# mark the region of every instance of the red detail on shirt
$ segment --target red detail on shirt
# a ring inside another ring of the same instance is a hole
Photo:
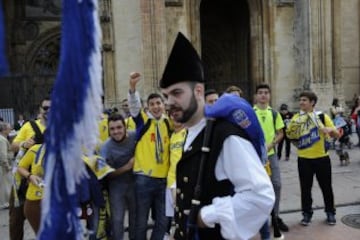
[[[155,142],[155,133],[151,133],[151,137],[150,138],[151,142]]]

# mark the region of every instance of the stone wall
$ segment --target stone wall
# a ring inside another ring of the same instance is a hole
[[[342,52],[340,65],[342,72],[342,77],[344,93],[345,100],[350,104],[354,94],[360,94],[360,0],[347,0],[340,3],[341,8],[337,10],[341,17],[341,29],[340,33],[341,41],[341,50]]]
[[[303,0],[299,1],[283,0],[247,0],[249,5],[250,25],[250,57],[251,87],[262,81],[270,83],[273,90],[272,105],[277,108],[281,103],[286,102],[295,110],[298,106],[296,96],[304,89],[313,89],[319,96],[319,108],[327,110],[334,96],[339,97],[342,103],[350,104],[354,94],[360,94],[360,0]],[[202,0],[100,0],[100,14],[104,36],[103,48],[105,99],[107,107],[119,106],[120,101],[127,96],[128,84],[128,76],[131,71],[140,71],[143,75],[143,79],[139,85],[139,89],[144,99],[149,92],[158,91],[157,86],[177,32],[182,31],[192,42],[197,50],[201,51],[200,17],[199,8]],[[14,76],[26,75],[29,57],[39,37],[58,26],[59,22],[46,22],[36,23],[39,28],[38,35],[29,39],[27,24],[34,24],[23,20],[20,1],[5,0],[7,25],[11,32],[7,35],[9,43],[9,59]],[[2,83],[4,87],[15,88],[11,81],[5,79],[9,84]],[[2,100],[0,106],[9,106],[10,101]]]
[[[290,109],[293,109],[298,106],[294,106],[294,90],[297,86],[299,81],[296,72],[296,66],[294,57],[295,53],[294,34],[294,17],[295,11],[293,5],[276,6],[274,33],[274,54],[273,52],[274,80],[272,86],[273,89],[272,102],[274,108],[278,109],[282,103],[288,103]]]

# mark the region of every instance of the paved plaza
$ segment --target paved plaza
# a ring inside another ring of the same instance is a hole
[[[289,161],[280,160],[280,165],[282,173],[282,184],[281,216],[285,222],[289,225],[290,231],[285,234],[285,239],[292,240],[360,240],[360,228],[353,227],[347,225],[343,223],[342,219],[348,218],[352,214],[360,214],[360,147],[354,147],[350,150],[344,149],[349,151],[351,162],[348,166],[340,166],[339,159],[334,150],[330,152],[332,160],[334,193],[337,210],[336,218],[338,223],[334,226],[328,226],[325,222],[325,214],[323,210],[323,201],[321,192],[316,181],[314,181],[313,194],[313,206],[317,209],[314,213],[312,223],[305,228],[298,223],[301,219],[300,204],[300,197],[296,157],[293,147],[292,153]],[[8,210],[0,210],[0,240],[8,240]],[[31,229],[27,223],[26,228],[25,240],[35,239]],[[354,224],[360,227],[360,219],[358,218]],[[259,235],[252,240],[260,240]],[[357,139],[352,142],[358,143]]]

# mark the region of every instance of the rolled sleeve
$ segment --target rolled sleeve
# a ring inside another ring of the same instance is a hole
[[[129,91],[128,96],[129,110],[132,117],[135,117],[139,115],[141,110],[141,101],[140,96],[138,92],[138,91],[133,92],[135,93],[130,93]]]
[[[249,239],[258,233],[259,230],[269,216],[274,204],[275,196],[271,182],[255,150],[249,141],[237,136],[230,136],[225,140],[215,169],[215,173],[217,180],[229,179],[234,186],[235,193],[233,196],[219,197],[213,199],[212,204],[202,208],[200,212],[202,219],[207,226],[212,227],[217,223],[221,225],[221,233],[224,238],[229,239]]]

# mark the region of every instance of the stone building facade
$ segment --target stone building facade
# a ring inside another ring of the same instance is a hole
[[[272,88],[272,105],[276,107],[283,103],[288,103],[291,109],[297,109],[297,97],[303,89],[312,89],[319,95],[318,108],[327,111],[334,96],[340,98],[341,102],[350,105],[354,95],[360,94],[360,0],[169,0],[99,0],[99,12],[103,35],[102,50],[103,54],[105,106],[110,107],[118,107],[122,99],[126,98],[128,86],[128,76],[131,71],[142,72],[143,80],[140,85],[142,96],[146,97],[147,93],[158,90],[157,86],[177,32],[181,31],[190,39],[203,59],[206,71],[207,87],[216,89],[220,92],[230,85],[237,85],[243,89],[246,97],[251,101],[256,84],[263,82],[269,83]],[[12,74],[0,81],[1,92],[0,108],[13,107],[19,111],[28,111],[36,106],[38,100],[50,89],[55,77],[58,62],[60,33],[59,1],[46,1],[4,0],[8,35],[8,48]],[[41,2],[52,2],[50,7],[41,6]],[[29,2],[38,4],[29,6]],[[43,11],[36,12],[36,7]]]

